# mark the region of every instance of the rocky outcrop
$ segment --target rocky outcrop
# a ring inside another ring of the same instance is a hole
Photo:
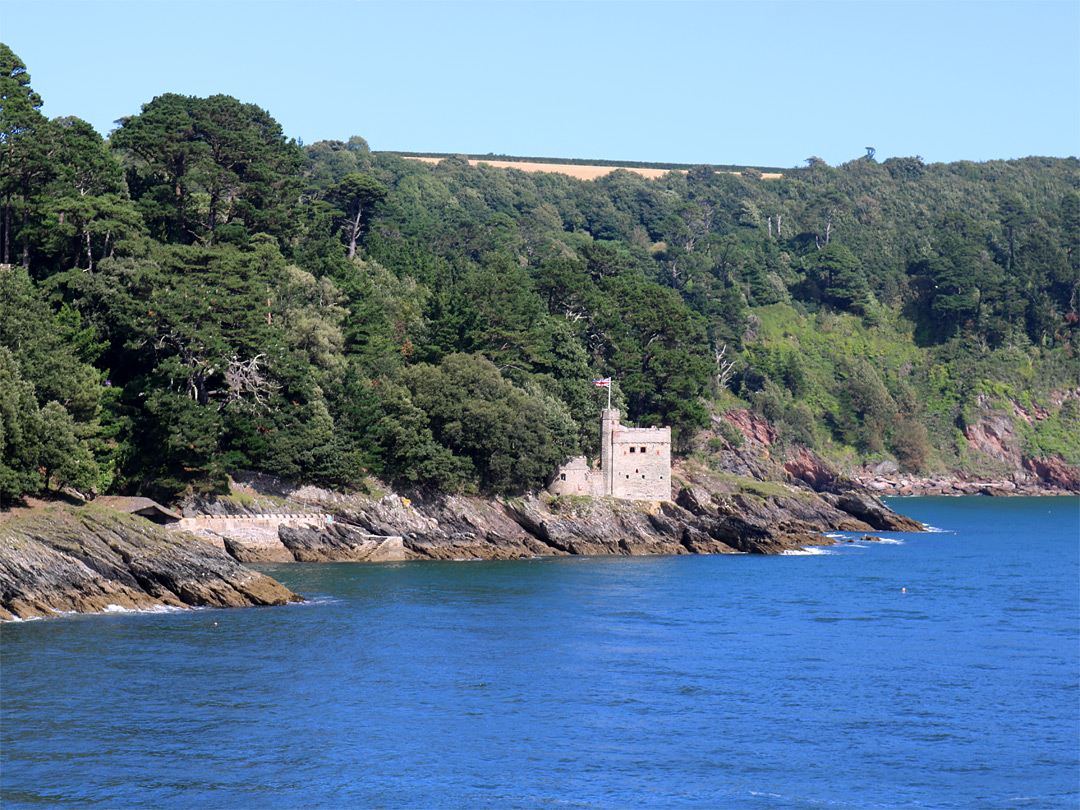
[[[1027,425],[1035,425],[1051,418],[1051,411],[1036,402],[1021,403],[1011,399],[994,399],[986,394],[976,396],[975,416],[962,430],[971,451],[991,461],[998,476],[994,479],[972,481],[958,474],[941,486],[942,494],[951,494],[949,484],[964,495],[973,489],[991,494],[1039,494],[1080,491],[1080,468],[1059,456],[1029,456],[1024,450],[1021,434]],[[1052,393],[1048,398],[1048,405],[1059,410],[1069,401],[1080,402],[1080,388]],[[911,494],[918,494],[928,488],[921,480],[910,483]],[[883,491],[893,489],[887,484]]]
[[[501,499],[416,493],[411,497],[390,493],[376,495],[350,494],[304,488],[304,504],[334,514],[333,524],[303,529],[280,527],[280,542],[296,560],[354,561],[387,559],[374,545],[388,536],[401,542],[394,552],[408,559],[504,559],[556,555],[623,555],[717,553],[777,554],[835,542],[824,533],[836,531],[865,532],[873,529],[919,531],[922,526],[901,517],[871,496],[832,502],[806,489],[777,483],[758,486],[753,479],[721,474],[683,463],[678,466],[679,489],[676,501],[649,502],[541,494]],[[227,540],[229,550],[243,560],[249,551]],[[286,490],[285,484],[275,482],[276,492]]]
[[[804,483],[816,492],[839,492],[844,488],[850,487],[850,482],[845,481],[835,470],[806,447],[798,446],[793,452],[791,456],[784,464],[784,469],[791,477]]]
[[[278,605],[302,599],[271,578],[248,569],[211,544],[188,535],[167,530],[138,517],[121,514],[103,507],[62,505],[7,515],[0,524],[0,620],[50,616],[65,612],[99,612],[107,610],[197,606],[222,607],[257,605]]]
[[[557,553],[581,555],[613,554],[630,555],[703,553],[730,553],[755,550],[764,553],[774,538],[752,527],[721,519],[696,515],[677,504],[565,497],[548,500],[540,498],[521,499],[507,504],[507,510],[519,524]]]
[[[824,544],[819,539],[824,532],[863,532],[871,530],[916,532],[925,530],[922,524],[898,514],[872,495],[865,493],[815,493],[807,489],[774,482],[741,481],[732,491],[722,492],[715,482],[717,474],[712,471],[684,466],[680,470],[684,483],[677,502],[696,514],[723,516],[767,532],[789,550],[793,547]]]
[[[983,478],[968,478],[957,475],[916,476],[900,474],[866,474],[855,477],[859,486],[876,495],[927,496],[952,496],[975,495],[1000,496],[1023,495],[1031,496],[1072,494],[1080,491],[1080,477],[1077,470],[1058,458],[1044,459],[1025,459],[1022,470],[1009,477]]]
[[[1049,458],[1026,458],[1023,463],[1024,468],[1035,476],[1045,485],[1074,493],[1080,491],[1080,471],[1069,465],[1059,457]]]
[[[895,532],[920,532],[925,528],[918,522],[899,514],[885,506],[878,498],[864,493],[849,492],[838,495],[827,493],[823,495],[824,499],[841,511],[869,525],[873,530]]]
[[[258,475],[245,475],[237,488],[243,497],[183,505],[184,514],[232,512],[270,507],[277,512],[319,512],[334,516],[332,522],[302,530],[283,527],[261,552],[242,538],[226,538],[226,548],[240,560],[255,561],[273,544],[296,560],[352,561],[386,559],[375,538],[401,538],[393,553],[408,559],[505,559],[552,555],[626,555],[712,553],[778,554],[835,542],[827,532],[920,531],[923,527],[891,510],[871,494],[851,494],[856,484],[833,470],[810,451],[795,451],[787,468],[769,456],[768,444],[775,440],[775,429],[759,416],[748,411],[730,411],[724,416],[745,436],[741,446],[713,452],[708,431],[699,436],[697,453],[673,465],[673,500],[649,502],[540,493],[518,498],[486,498],[416,492],[388,493],[382,484],[371,482],[369,492],[333,492]]]
[[[775,442],[778,432],[776,428],[770,422],[760,415],[747,409],[731,409],[722,414],[721,418],[725,419],[737,428],[743,435],[745,439],[760,445],[768,446]]]
[[[454,559],[508,559],[558,553],[515,520],[500,501],[471,497],[417,494],[413,499],[391,494],[375,500],[357,499],[338,512],[345,520],[374,535],[399,535],[410,558],[447,560]]]
[[[262,563],[295,562],[295,556],[281,541],[278,535],[279,530],[262,532],[234,533],[219,536],[222,547],[227,553],[240,562],[245,563]]]
[[[1014,469],[1021,466],[1022,458],[1017,435],[1012,418],[1003,414],[989,415],[975,423],[964,427],[963,434],[973,450],[986,456],[1001,464]]]
[[[339,523],[320,528],[280,526],[279,537],[283,546],[291,553],[293,559],[298,562],[320,562],[333,561],[366,562],[400,561],[408,558],[400,536],[371,536]]]

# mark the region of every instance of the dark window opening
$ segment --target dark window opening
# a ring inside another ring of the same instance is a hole
[[[647,453],[647,447],[644,447],[644,446],[640,448],[640,452],[643,453]]]

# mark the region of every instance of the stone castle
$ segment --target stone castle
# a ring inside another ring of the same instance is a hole
[[[666,501],[671,499],[671,428],[631,428],[620,425],[620,412],[616,409],[603,409],[602,414],[601,457],[601,469],[590,469],[584,456],[574,457],[560,467],[553,476],[548,488],[554,495],[584,495],[639,500]]]

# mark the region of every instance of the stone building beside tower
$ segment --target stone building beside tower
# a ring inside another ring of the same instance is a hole
[[[602,413],[601,464],[599,469],[590,469],[584,456],[574,457],[560,467],[553,476],[548,488],[554,495],[583,495],[624,499],[658,501],[671,499],[671,428],[633,428],[620,425],[620,412],[616,409],[604,409]]]

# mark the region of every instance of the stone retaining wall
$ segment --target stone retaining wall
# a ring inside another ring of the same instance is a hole
[[[175,526],[181,530],[190,531],[208,530],[219,534],[254,529],[276,529],[283,524],[293,527],[307,526],[316,527],[334,522],[333,516],[320,513],[296,514],[281,513],[277,514],[231,515],[207,515],[181,518]]]

